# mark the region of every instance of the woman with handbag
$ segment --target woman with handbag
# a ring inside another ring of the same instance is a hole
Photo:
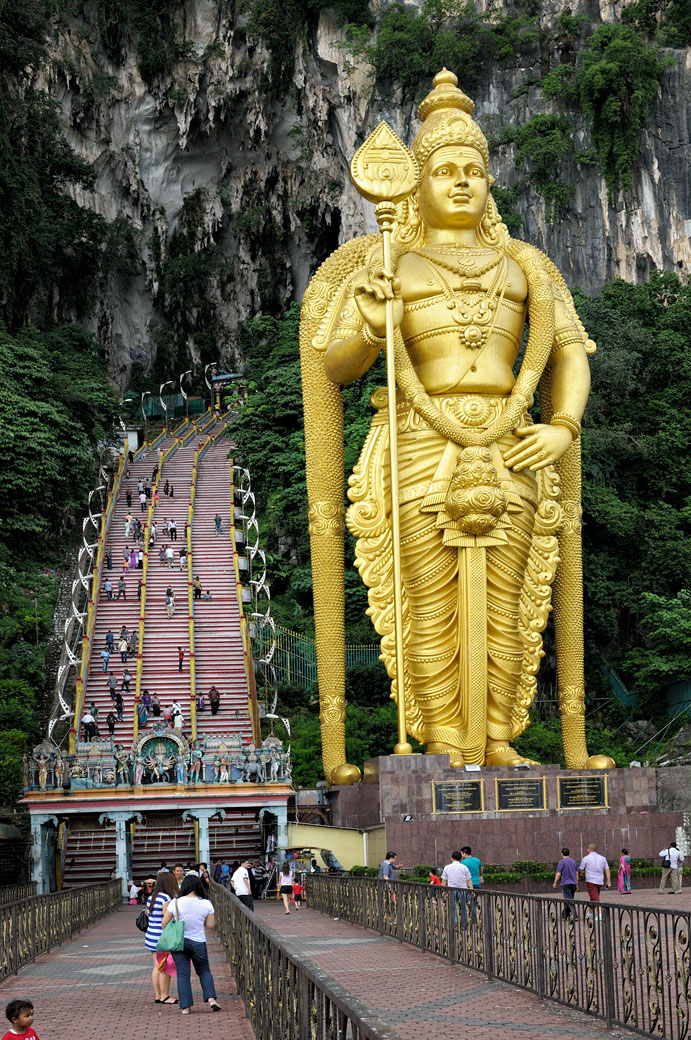
[[[169,996],[170,986],[170,976],[159,969],[160,954],[157,954],[157,943],[162,933],[164,910],[169,901],[178,894],[178,886],[173,874],[167,871],[157,875],[155,887],[146,905],[146,911],[148,918],[148,925],[145,937],[145,948],[151,952],[153,957],[152,982],[156,1003],[177,1004],[178,1000]]]
[[[200,877],[190,873],[183,881],[180,887],[179,897],[168,903],[163,916],[163,929],[173,922],[182,922],[184,926],[184,937],[181,948],[175,943],[176,948],[171,947],[177,971],[178,989],[182,1014],[188,1015],[193,1005],[191,982],[191,965],[193,965],[201,984],[204,1002],[214,1011],[221,1011],[221,1006],[217,1003],[214,982],[209,965],[205,929],[215,927],[214,906],[206,897],[206,889]],[[159,948],[166,948],[164,933]]]

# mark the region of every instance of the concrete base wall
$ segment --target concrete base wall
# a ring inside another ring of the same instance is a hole
[[[589,843],[596,842],[600,852],[608,858],[611,866],[618,862],[621,848],[626,847],[633,858],[656,857],[659,851],[675,839],[676,829],[684,821],[681,813],[625,813],[593,816],[571,813],[567,816],[533,818],[480,819],[457,821],[441,816],[420,816],[407,823],[400,817],[388,816],[385,822],[387,848],[397,851],[404,865],[431,864],[441,865],[450,861],[451,852],[467,844],[484,862],[509,866],[517,860],[530,859],[548,863],[556,862],[563,846],[569,847],[574,858],[578,859],[584,854]]]
[[[691,767],[660,770],[645,768],[607,770],[608,807],[574,811],[560,809],[557,794],[557,778],[597,774],[562,770],[558,766],[542,765],[526,770],[487,768],[471,773],[449,766],[448,755],[385,756],[366,762],[362,784],[330,789],[328,796],[332,806],[333,825],[363,829],[385,824],[386,849],[396,850],[405,865],[448,863],[451,852],[468,843],[484,862],[508,866],[517,860],[556,861],[562,846],[568,846],[576,857],[582,856],[588,844],[594,841],[614,864],[625,846],[633,857],[652,858],[671,841],[680,839],[676,830],[684,825],[683,812],[691,810]],[[496,804],[494,779],[545,777],[545,810],[501,812]],[[482,779],[484,802],[484,813],[433,813],[433,781],[449,782]]]

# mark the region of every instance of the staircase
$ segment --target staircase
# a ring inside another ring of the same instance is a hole
[[[107,740],[106,716],[112,707],[107,678],[112,670],[119,682],[127,665],[132,677],[129,693],[124,693],[124,721],[115,725],[114,741],[130,748],[135,737],[134,702],[138,657],[122,663],[116,647],[122,625],[138,633],[141,604],[137,597],[137,584],[143,570],[125,571],[126,599],[115,599],[125,545],[134,547],[134,539],[125,540],[124,528],[127,511],[146,520],[138,505],[137,479],[151,478],[160,450],[174,449],[163,463],[158,482],[159,502],[154,511],[157,532],[155,545],[148,552],[140,690],[158,695],[162,710],[176,699],[183,709],[183,735],[191,739],[190,626],[187,565],[179,570],[179,549],[185,545],[195,453],[206,447],[198,460],[191,530],[192,575],[199,575],[203,586],[213,598],[193,600],[193,628],[196,692],[205,694],[206,711],[196,713],[197,734],[212,737],[240,735],[246,745],[252,740],[249,692],[231,528],[233,505],[228,439],[224,438],[221,419],[184,445],[170,435],[152,452],[130,465],[130,477],[123,482],[114,508],[105,546],[112,558],[112,569],[102,573],[111,577],[115,590],[112,601],[101,593],[96,610],[91,657],[85,678],[84,707],[95,702],[100,735]],[[207,784],[186,789],[182,802],[172,806],[170,790],[158,800],[155,788],[146,784],[135,799],[123,788],[101,788],[98,808],[137,809],[140,802],[145,821],[134,824],[131,848],[131,875],[139,880],[156,874],[162,860],[187,864],[195,859],[194,825],[181,819],[182,809],[212,796],[224,818],[213,817],[209,823],[211,862],[261,855],[261,835],[256,816],[263,797],[248,801],[237,788],[220,801],[223,788]],[[108,878],[115,864],[115,831],[112,825],[97,827],[84,818],[85,829],[67,831],[63,883],[67,887]],[[110,628],[117,643],[105,674],[100,656]],[[167,542],[176,552],[172,569],[160,561],[158,553]],[[221,694],[219,713],[212,715],[207,693],[214,684]],[[165,598],[168,585],[173,589],[176,602],[174,617],[167,617]],[[177,521],[177,540],[163,533],[164,519]],[[214,518],[218,511],[222,519],[221,535],[216,534]],[[183,670],[178,669],[178,646],[184,650]],[[174,488],[174,499],[164,494],[165,481]],[[132,507],[127,509],[126,490],[132,491]],[[150,714],[145,727],[149,730],[156,718]],[[75,805],[81,794],[75,789]]]
[[[207,710],[197,713],[197,734],[242,734],[244,743],[251,741],[251,725],[248,714],[248,683],[244,663],[244,653],[240,623],[240,611],[232,544],[230,540],[230,520],[233,508],[230,473],[229,444],[227,438],[221,438],[206,450],[199,463],[192,529],[192,555],[194,575],[199,575],[204,589],[211,591],[212,601],[194,600],[194,630],[197,694],[204,693]],[[216,686],[221,696],[218,715],[212,716],[207,695],[212,685]],[[216,534],[214,519],[217,512],[223,521],[220,536]]]
[[[113,600],[108,600],[105,592],[101,590],[97,606],[91,656],[84,689],[84,710],[92,701],[98,709],[97,724],[102,737],[107,740],[108,732],[105,719],[112,706],[108,685],[109,672],[113,672],[117,678],[119,692],[122,675],[127,666],[132,676],[129,693],[123,693],[124,707],[123,723],[116,723],[114,741],[130,746],[133,737],[134,703],[136,668],[136,655],[124,663],[116,649],[111,655],[107,673],[103,672],[100,654],[106,644],[106,635],[109,629],[113,632],[116,648],[122,625],[126,626],[130,633],[138,631],[140,604],[137,597],[137,584],[142,575],[141,570],[123,572],[123,554],[125,547],[135,548],[134,537],[125,538],[125,519],[128,512],[146,522],[147,512],[141,512],[138,496],[137,480],[150,479],[159,457],[158,447],[144,456],[140,456],[129,466],[130,478],[123,477],[119,493],[112,516],[105,547],[112,559],[112,569],[107,569],[105,553],[102,580],[109,576],[114,587]],[[126,598],[116,599],[118,580],[124,572],[126,586]],[[158,444],[165,452],[173,443],[173,437],[168,437]],[[128,489],[132,494],[132,506],[128,506],[126,496]]]
[[[186,543],[185,530],[187,522],[194,457],[196,446],[194,439],[185,447],[180,447],[164,462],[158,484],[160,500],[154,516],[157,529],[156,544],[149,551],[141,691],[148,690],[151,695],[158,694],[162,709],[176,700],[180,703],[184,717],[183,734],[190,737],[190,680],[189,665],[190,657],[187,566],[179,570],[179,550]],[[175,551],[174,566],[168,567],[159,560],[159,551],[168,543]],[[164,518],[177,522],[177,542],[163,533]],[[166,608],[166,589],[172,588],[175,598],[175,612],[173,618],[168,618]],[[163,492],[166,479],[174,490],[174,498],[167,497]],[[185,654],[182,671],[178,671],[178,646]],[[153,722],[149,716],[148,726]]]
[[[70,827],[66,832],[62,886],[66,888],[109,880],[111,873],[116,866],[115,835],[115,826],[111,823],[103,826],[74,830]]]
[[[146,826],[139,824],[135,825],[132,847],[132,877],[138,879],[138,883],[150,876],[155,877],[163,860],[171,871],[175,863],[182,863],[185,867],[196,860],[194,830],[192,822],[184,824],[178,818],[148,818]]]

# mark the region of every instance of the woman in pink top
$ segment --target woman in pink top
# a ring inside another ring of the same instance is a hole
[[[290,899],[293,893],[293,875],[290,863],[287,860],[282,864],[279,879],[279,889],[284,905],[286,914],[290,914],[289,905]]]

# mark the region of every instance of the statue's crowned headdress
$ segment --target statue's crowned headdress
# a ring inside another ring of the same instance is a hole
[[[489,151],[486,139],[480,128],[472,118],[475,107],[474,102],[457,86],[458,80],[454,72],[444,69],[433,78],[434,88],[419,105],[418,114],[422,124],[413,141],[412,150],[421,168],[431,153],[443,145],[461,145],[475,148],[481,155],[487,169],[489,162]]]

